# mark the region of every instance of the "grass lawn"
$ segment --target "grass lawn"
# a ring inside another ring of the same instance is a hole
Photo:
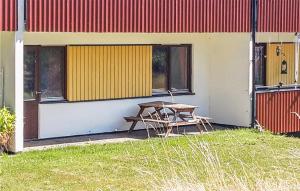
[[[300,139],[275,135],[268,133],[260,133],[254,130],[245,129],[240,130],[216,131],[209,134],[198,136],[186,136],[163,139],[155,138],[148,140],[118,144],[92,145],[81,147],[72,147],[42,151],[27,152],[12,156],[0,156],[0,190],[123,190],[179,190],[196,190],[195,188],[210,190],[219,190],[223,188],[227,190],[273,190],[290,187],[288,190],[300,190]]]

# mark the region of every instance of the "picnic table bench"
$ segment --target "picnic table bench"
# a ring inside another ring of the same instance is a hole
[[[198,107],[191,105],[174,103],[159,101],[154,101],[156,102],[151,102],[138,104],[140,108],[139,112],[136,116],[124,117],[127,122],[132,122],[129,132],[133,131],[138,122],[144,122],[155,123],[160,124],[167,129],[166,138],[171,132],[173,127],[187,126],[196,125],[200,132],[202,132],[201,124],[207,132],[206,124],[208,124],[212,130],[213,128],[209,121],[210,118],[195,115],[195,109]],[[143,114],[145,110],[150,108],[155,110],[150,113]]]

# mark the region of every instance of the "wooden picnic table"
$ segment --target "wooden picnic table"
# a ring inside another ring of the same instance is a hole
[[[198,117],[200,116],[195,115],[195,110],[199,106],[195,106],[186,104],[175,103],[160,101],[155,101],[153,102],[144,103],[138,104],[140,110],[136,116],[129,117],[125,117],[126,122],[133,122],[128,132],[132,132],[139,121],[146,122],[156,122],[163,125],[163,127],[167,128],[166,136],[168,136],[174,126],[187,126],[196,125],[200,132],[202,132],[201,124],[206,128],[203,120]],[[154,111],[144,114],[146,109],[151,109]],[[212,127],[208,121],[209,117],[204,120]],[[153,118],[154,115],[158,115],[159,117]]]

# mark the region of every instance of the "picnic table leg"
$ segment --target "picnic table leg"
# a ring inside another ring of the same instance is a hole
[[[205,122],[210,126],[211,130],[215,131],[213,130],[215,130],[211,124],[208,120],[209,119],[205,119]]]
[[[181,119],[184,121],[186,121],[184,119],[180,117],[180,112],[178,112],[174,110],[174,119],[176,123],[179,117]],[[178,134],[179,132],[179,126],[177,124],[176,128]]]
[[[203,129],[200,123],[197,123],[196,126],[201,134],[203,133]]]
[[[165,124],[163,124],[163,128],[167,130],[166,132],[165,137],[168,137],[170,133],[172,130],[172,128]],[[164,116],[162,115],[161,110],[163,110],[163,108],[155,108],[155,112],[159,115],[160,119],[160,120],[164,120]]]
[[[134,121],[131,126],[129,130],[129,132],[132,132],[137,124],[138,121]],[[140,117],[140,116],[144,111],[145,108],[143,107],[141,107],[139,112],[138,113],[136,117]]]
[[[164,119],[164,118],[162,114],[161,115],[161,110],[164,108],[155,108],[155,112],[159,115],[161,121],[162,120]]]
[[[200,119],[199,120],[200,122],[204,128],[207,133],[208,131],[204,122]],[[200,125],[197,127],[200,128]],[[201,131],[202,131],[202,130],[201,129]]]
[[[197,118],[194,111],[190,112],[191,116],[192,114],[193,120],[199,121],[198,122],[196,125],[196,126],[200,132],[201,134],[203,131],[200,124],[201,123],[205,130],[206,132],[207,130],[207,129],[204,123],[201,119],[197,119]]]
[[[168,137],[172,130],[172,127],[168,126],[166,126],[167,130],[165,136],[165,138]],[[165,126],[165,125],[164,124],[164,126]]]

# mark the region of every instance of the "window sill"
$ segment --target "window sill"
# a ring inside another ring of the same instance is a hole
[[[107,99],[95,100],[77,101],[75,101],[60,100],[54,101],[43,101],[38,104],[51,104],[68,103],[74,103],[91,102],[107,101],[122,100],[140,99],[145,98],[162,97],[168,97],[172,96],[168,93],[161,93],[159,94],[155,94],[151,96],[138,97],[126,98]],[[176,93],[172,93],[173,96],[180,96],[195,95],[195,93],[191,92],[178,92]]]
[[[195,93],[191,92],[171,92],[173,96],[178,96],[191,95],[195,95]],[[164,93],[156,93],[151,96],[152,97],[162,97],[171,96],[170,93],[166,93],[168,92]]]
[[[44,101],[40,101],[39,104],[48,104],[61,103],[69,103],[69,101],[68,101],[64,99],[65,100],[53,100],[49,101],[51,100]]]

